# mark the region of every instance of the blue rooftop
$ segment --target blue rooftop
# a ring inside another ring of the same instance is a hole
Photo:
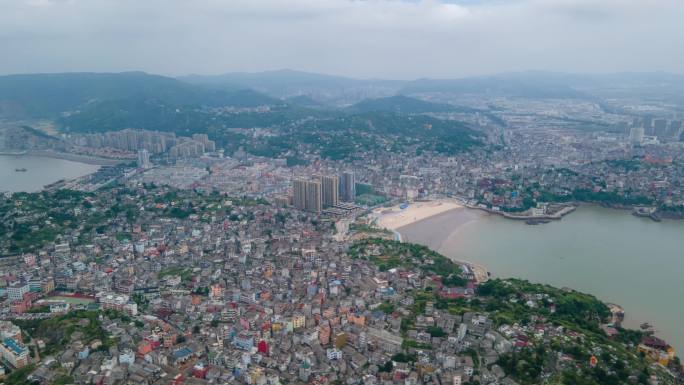
[[[192,350],[186,347],[185,347],[173,352],[173,354],[174,358],[178,359],[179,358],[183,358],[192,354]]]
[[[20,355],[24,353],[26,349],[13,339],[11,338],[6,338],[3,340],[3,344],[9,349],[13,351],[16,355]]]

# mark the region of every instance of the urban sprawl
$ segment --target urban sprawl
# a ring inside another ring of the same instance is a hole
[[[630,209],[654,219],[684,216],[684,154],[681,119],[643,117],[632,118],[604,112],[591,103],[540,105],[501,100],[509,112],[498,116],[508,124],[526,129],[498,129],[486,114],[455,116],[485,130],[487,145],[452,154],[429,151],[361,151],[343,159],[324,158],[303,143],[283,157],[255,156],[242,147],[280,134],[271,128],[240,129],[246,142],[229,154],[206,134],[181,135],[140,129],[68,135],[68,154],[123,161],[81,178],[58,182],[37,193],[4,193],[0,205],[0,292],[3,296],[0,350],[7,385],[29,380],[49,384],[391,384],[677,384],[682,378],[681,365],[672,347],[649,331],[622,329],[622,310],[583,293],[510,279],[494,279],[475,273],[469,263],[457,263],[425,247],[399,241],[395,233],[376,225],[374,209],[428,200],[454,199],[465,205],[516,218],[558,218],[583,201]],[[563,128],[567,115],[584,121],[621,126],[621,130],[587,131]],[[269,112],[267,107],[249,113]]]

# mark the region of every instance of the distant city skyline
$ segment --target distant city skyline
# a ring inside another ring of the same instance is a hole
[[[0,40],[3,50],[0,74],[85,71],[112,72],[136,70],[173,76],[189,74],[218,74],[230,72],[254,72],[287,68],[304,71],[361,78],[408,79],[422,78],[454,78],[531,70],[580,73],[633,72],[665,72],[682,73],[684,54],[678,47],[683,32],[684,2],[676,0],[607,0],[598,2],[585,0],[449,1],[395,1],[295,0],[286,2],[271,0],[200,1],[188,3],[178,1],[36,0],[27,1],[3,0],[3,11],[0,15]]]

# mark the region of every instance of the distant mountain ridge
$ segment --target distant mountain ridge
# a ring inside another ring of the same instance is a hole
[[[67,73],[16,75],[0,76],[0,116],[46,118],[54,118],[65,112],[88,108],[98,103],[120,100],[134,100],[142,102],[151,102],[171,106],[198,106],[202,105],[215,106],[229,105],[239,107],[253,107],[258,105],[283,103],[281,101],[248,89],[220,90],[189,84],[173,78],[139,72],[124,72],[122,73]]]
[[[0,76],[0,117],[24,117],[53,118],[65,112],[83,109],[100,102],[124,99],[158,103],[169,106],[218,106],[251,107],[286,103],[316,109],[338,106],[358,111],[372,111],[432,112],[448,110],[447,105],[438,107],[419,100],[430,94],[475,95],[535,98],[577,98],[591,100],[614,97],[639,92],[650,97],[658,97],[684,103],[684,75],[659,73],[593,74],[588,75],[544,72],[523,72],[457,79],[421,79],[409,81],[397,80],[360,79],[288,70],[252,73],[231,73],[220,75],[191,75],[175,78],[138,72],[106,73],[67,73],[12,75]]]
[[[318,102],[337,105],[352,104],[366,98],[375,98],[395,95],[404,82],[392,80],[357,79],[339,76],[304,72],[284,69],[280,70],[250,73],[240,72],[217,75],[191,75],[179,77],[180,80],[193,84],[219,88],[228,88],[243,87],[253,89],[280,98],[289,98],[302,95],[308,96]]]
[[[316,85],[327,85],[342,86],[356,84],[364,80],[355,79],[339,76],[305,72],[284,69],[280,70],[259,72],[235,72],[216,75],[201,75],[193,74],[179,77],[178,79],[193,84],[203,84],[207,85],[216,84],[221,84],[227,86],[238,86],[254,88],[264,87],[268,87],[272,88],[294,86],[300,87]]]
[[[178,78],[189,83],[217,87],[247,87],[280,98],[305,95],[319,102],[347,106],[355,104],[365,99],[376,99],[394,96],[398,94],[413,97],[423,94],[442,93],[457,95],[481,95],[545,99],[552,98],[574,98],[593,100],[597,95],[610,97],[610,93],[606,94],[604,89],[615,90],[625,86],[632,90],[649,90],[653,88],[663,88],[669,94],[676,96],[684,87],[684,75],[664,73],[577,74],[539,71],[528,71],[450,79],[434,79],[428,78],[412,80],[357,79],[346,77],[287,70],[249,73],[229,73],[221,75],[191,75]]]
[[[427,93],[482,94],[500,96],[542,98],[585,98],[589,96],[574,89],[571,84],[580,80],[575,76],[562,76],[563,74],[532,72],[515,73],[456,79],[430,79],[404,80],[360,79],[288,70],[279,70],[253,73],[228,73],[220,75],[189,75],[178,78],[184,82],[216,88],[230,89],[239,87],[250,88],[276,97],[283,98],[302,95],[308,96],[316,101],[339,105],[354,105],[366,99],[380,99],[398,95],[413,96]]]
[[[587,98],[587,95],[574,89],[570,84],[543,77],[522,76],[520,73],[512,75],[500,75],[488,77],[481,77],[458,79],[424,79],[407,82],[399,92],[403,94],[413,95],[423,93],[480,94],[486,95],[545,99],[550,98]]]
[[[475,95],[486,97],[514,97],[538,99],[553,98],[576,98],[601,104],[607,98],[639,96],[649,100],[660,100],[684,105],[684,75],[670,74],[626,74],[584,75],[542,72],[524,72],[460,79],[422,79],[410,81],[393,80],[357,79],[287,70],[256,73],[236,73],[214,76],[192,75],[176,78],[137,72],[107,73],[68,73],[13,75],[0,76],[0,118],[18,119],[29,118],[57,119],[64,126],[79,130],[100,130],[133,127],[190,131],[195,124],[208,125],[211,120],[207,114],[197,114],[204,107],[251,108],[266,105],[279,108],[277,114],[231,117],[232,124],[241,126],[272,126],[279,122],[290,122],[315,114],[385,112],[399,114],[415,114],[449,112],[468,112],[465,107],[428,101],[437,100],[451,101],[452,97],[460,98]],[[181,115],[185,118],[183,124],[177,121]]]

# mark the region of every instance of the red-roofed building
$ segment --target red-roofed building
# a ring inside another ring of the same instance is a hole
[[[665,341],[656,337],[650,336],[648,336],[643,339],[642,344],[651,348],[665,351],[670,346]]]
[[[454,299],[467,297],[466,289],[461,287],[443,287],[439,292],[439,296],[443,298]]]
[[[264,355],[268,356],[270,352],[269,346],[267,342],[263,340],[261,340],[257,345],[258,352]]]
[[[148,341],[144,341],[139,344],[137,352],[139,356],[143,356],[149,353],[153,350],[152,344]]]
[[[192,375],[197,378],[202,379],[206,378],[206,375],[209,369],[208,367],[200,363],[200,364],[195,365],[192,370]]]

